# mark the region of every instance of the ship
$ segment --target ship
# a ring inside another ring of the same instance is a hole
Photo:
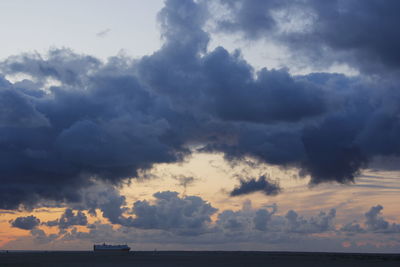
[[[93,249],[95,251],[113,252],[120,251],[128,252],[130,251],[130,247],[127,245],[111,245],[103,243],[98,245],[94,244]]]

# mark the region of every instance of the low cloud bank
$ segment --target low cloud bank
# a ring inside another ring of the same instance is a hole
[[[179,238],[192,237],[201,240],[204,236],[213,235],[219,238],[226,238],[235,236],[241,240],[246,237],[252,239],[259,235],[283,234],[292,237],[327,233],[331,235],[342,235],[349,236],[357,234],[379,234],[400,233],[400,224],[393,222],[391,223],[384,219],[381,213],[383,207],[379,205],[373,207],[366,213],[363,225],[355,222],[349,222],[340,227],[335,222],[337,210],[321,211],[316,216],[306,217],[302,216],[294,210],[290,210],[283,214],[278,214],[278,208],[276,204],[263,208],[255,209],[248,200],[244,202],[243,207],[239,210],[223,210],[219,211],[199,196],[179,196],[178,192],[165,191],[156,193],[153,200],[141,200],[134,202],[131,207],[123,206],[119,207],[123,212],[119,216],[117,221],[108,219],[108,225],[118,225],[125,229],[132,229],[137,232],[145,231],[159,235],[169,235]],[[90,231],[96,228],[98,223],[88,224],[87,210],[80,210],[75,212],[68,207],[60,218],[52,221],[43,222],[42,225],[60,228],[59,238],[77,231],[74,226],[86,226]],[[12,226],[28,230],[37,229],[41,221],[33,215],[26,217],[19,217],[9,222]],[[211,217],[217,214],[214,221]],[[35,234],[43,235],[35,230]]]

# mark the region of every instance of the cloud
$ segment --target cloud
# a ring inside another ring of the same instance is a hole
[[[24,69],[18,69],[19,72],[25,71],[43,80],[47,77],[58,77],[64,84],[59,87],[52,87],[49,94],[24,93],[19,87],[0,88],[2,114],[9,114],[3,117],[1,129],[2,137],[1,144],[3,148],[0,157],[5,159],[4,164],[0,166],[2,172],[7,174],[2,180],[0,206],[7,209],[16,209],[21,203],[30,208],[43,198],[62,202],[71,202],[80,200],[79,189],[91,185],[94,178],[117,182],[136,175],[138,169],[146,169],[158,162],[177,162],[188,150],[167,137],[170,125],[159,112],[169,112],[167,107],[154,103],[159,101],[143,88],[134,76],[118,72],[113,74],[99,73],[92,75],[87,74],[94,69],[79,69],[85,68],[86,57],[79,63],[70,65],[72,55],[67,54],[53,63],[52,53],[49,60],[45,62],[47,66],[43,71],[42,63],[33,58],[26,58],[27,64],[21,63]],[[36,69],[28,69],[32,63]],[[55,71],[47,71],[54,67]],[[86,89],[82,91],[82,83]],[[13,106],[9,106],[12,99]],[[35,180],[35,184],[28,182]]]
[[[101,65],[101,61],[93,56],[75,54],[72,50],[65,48],[67,49],[53,49],[49,51],[46,57],[44,57],[37,53],[25,53],[18,55],[8,57],[7,59],[0,63],[0,67],[2,74],[6,75],[19,74],[31,75],[37,82],[46,82],[47,79],[51,78],[62,83],[62,84],[71,85],[83,84],[88,78],[88,72],[97,70]],[[37,90],[26,90],[26,94],[33,94]]]
[[[184,187],[185,189],[189,186],[193,184],[196,180],[196,178],[191,176],[174,176],[173,178],[177,180],[179,182],[178,185]]]
[[[81,188],[80,194],[81,198],[79,202],[73,203],[69,203],[70,207],[80,210],[87,210],[89,214],[96,215],[97,210],[101,211],[104,218],[108,219],[110,223],[114,224],[121,223],[124,219],[123,213],[128,209],[123,207],[126,205],[126,198],[120,194],[118,189],[114,185],[106,183],[97,182],[97,183],[82,189]]]
[[[112,30],[108,28],[106,29],[105,29],[96,33],[96,36],[102,38],[107,36],[111,31]]]
[[[274,205],[272,211],[268,211],[267,209],[261,209],[257,210],[253,219],[254,227],[254,228],[258,230],[263,231],[267,230],[267,225],[270,220],[272,216],[276,211],[278,209]]]
[[[217,27],[220,31],[231,33],[241,33],[247,39],[253,40],[262,38],[275,41],[282,45],[286,45],[296,58],[307,59],[308,65],[327,64],[333,64],[339,62],[350,64],[364,71],[380,71],[384,69],[393,69],[398,70],[400,66],[400,55],[396,48],[399,44],[400,39],[396,26],[400,21],[394,10],[399,9],[399,3],[395,1],[385,1],[381,2],[372,0],[364,1],[351,0],[347,1],[337,1],[321,2],[316,0],[296,1],[227,1],[221,0],[220,2],[225,10],[226,16],[215,16]],[[368,34],[364,28],[369,28]]]
[[[200,179],[194,176],[180,175],[173,175],[172,178],[176,180],[177,180],[178,183],[175,185],[181,186],[183,189],[183,195],[186,195],[187,188],[194,185],[194,184]]]
[[[363,242],[372,244],[371,251],[376,251],[378,245],[384,251],[390,251],[397,246],[395,233],[399,233],[399,226],[396,222],[388,223],[380,214],[383,207],[379,205],[372,207],[365,215],[365,227],[355,222],[345,222],[341,227],[336,221],[336,212],[340,213],[340,210],[332,209],[328,211],[321,211],[315,215],[309,216],[303,216],[295,210],[290,210],[284,213],[278,211],[278,206],[274,204],[263,208],[254,208],[249,200],[243,202],[242,208],[238,210],[221,210],[217,215],[216,220],[210,219],[218,211],[203,199],[195,196],[179,196],[177,192],[166,191],[154,193],[154,200],[143,200],[134,202],[132,209],[126,208],[126,204],[119,208],[124,211],[118,218],[117,222],[107,223],[96,221],[91,224],[87,224],[86,216],[79,212],[74,213],[71,209],[66,209],[65,213],[54,223],[60,227],[60,231],[56,234],[49,234],[36,226],[30,231],[32,242],[43,247],[47,244],[52,247],[67,246],[76,243],[90,244],[94,242],[121,242],[134,243],[136,248],[150,248],[160,244],[172,248],[200,248],[204,246],[218,248],[239,248],[245,244],[253,249],[269,249],[316,250],[355,251],[360,250]],[[334,248],[330,246],[332,242],[340,244],[350,241],[353,245],[349,248],[340,246]],[[77,229],[76,225],[87,226],[84,231]],[[373,239],[380,240],[379,244],[373,243]],[[17,240],[8,245],[18,244]]]
[[[366,231],[361,225],[355,222],[352,222],[348,223],[343,226],[342,226],[340,230],[343,232],[345,232],[351,235],[354,234],[361,233],[365,233]]]
[[[231,196],[236,196],[248,194],[256,192],[261,192],[265,194],[265,195],[269,195],[273,196],[279,194],[282,190],[279,185],[278,181],[273,181],[265,176],[264,174],[257,179],[253,178],[249,180],[245,180],[241,179],[240,181],[240,185],[232,190],[230,193]]]
[[[348,77],[344,75],[323,73],[312,73],[305,75],[291,75],[287,69],[263,69],[256,71],[241,55],[240,51],[228,52],[223,46],[208,51],[210,36],[204,29],[211,18],[205,2],[168,0],[158,16],[164,43],[160,49],[154,53],[137,60],[126,57],[114,57],[105,62],[91,56],[77,54],[67,49],[54,49],[44,56],[37,54],[23,54],[10,57],[0,63],[0,156],[1,162],[0,209],[32,208],[52,202],[60,205],[85,201],[82,192],[100,182],[118,185],[159,163],[175,163],[181,161],[192,152],[194,146],[203,151],[224,153],[225,159],[233,161],[251,157],[264,163],[299,169],[299,174],[311,177],[311,183],[336,182],[343,183],[354,182],[354,178],[377,156],[400,157],[400,145],[398,137],[400,131],[398,77],[387,75]],[[381,48],[381,41],[374,43],[367,38],[364,48],[341,46],[336,49],[330,42],[325,43],[333,49],[353,51],[355,56],[364,51],[371,52],[364,60],[376,60],[389,67],[389,58]],[[124,200],[116,194],[113,201],[101,203],[105,217],[116,222],[122,219],[120,207]],[[263,9],[287,8],[287,1],[261,3],[258,11],[250,2],[243,2],[249,12],[258,12],[254,18],[260,17]],[[321,16],[330,10],[327,5],[305,0],[309,8]],[[345,6],[350,13],[339,14],[334,1],[332,12],[347,19],[358,4],[350,0]],[[247,15],[234,3],[225,2],[227,6],[241,16]],[[276,27],[271,19],[265,18],[260,26],[270,29]],[[243,20],[252,19],[243,17],[230,26],[230,31],[237,31]],[[28,76],[24,81],[14,82],[7,80],[16,75]],[[371,1],[360,8],[370,17]],[[321,19],[321,27],[330,27],[330,20]],[[355,27],[360,24],[357,15],[353,33],[362,34]],[[254,36],[259,36],[261,29],[254,32]],[[250,20],[245,28],[255,24]],[[389,4],[383,9],[390,13]],[[394,56],[391,65],[397,64]],[[389,21],[395,20],[394,16],[389,16]],[[388,27],[389,37],[393,27]]]
[[[75,215],[72,209],[68,208],[67,208],[60,218],[56,220],[44,222],[43,224],[52,227],[57,225],[60,229],[64,229],[77,225],[83,226],[87,225],[88,221],[87,220],[87,216],[81,211],[77,211]]]
[[[34,242],[37,244],[47,244],[55,240],[59,237],[57,234],[47,234],[41,229],[32,229],[30,232],[31,236],[34,238]]]
[[[181,235],[197,235],[207,231],[208,225],[211,221],[210,216],[214,214],[217,210],[201,198],[196,196],[185,196],[181,198],[179,197],[177,192],[165,191],[156,193],[153,195],[156,199],[154,205],[145,200],[143,201],[137,201],[133,204],[132,213],[136,216],[124,226],[128,226],[143,229],[159,229],[171,231]]]
[[[292,210],[288,211],[286,215],[285,215],[287,231],[291,232],[298,233],[319,233],[328,231],[334,229],[333,219],[334,219],[336,215],[336,209],[332,209],[327,213],[322,211],[316,216],[309,219],[305,219],[297,214],[298,213]]]
[[[45,116],[36,110],[30,101],[28,96],[15,90],[6,90],[0,90],[0,108],[3,112],[0,116],[0,127],[30,128],[47,127],[49,126],[49,123]]]
[[[286,242],[289,240],[298,238],[300,236],[305,236],[320,233],[332,233],[337,231],[334,220],[336,215],[336,210],[332,209],[328,212],[321,211],[317,216],[313,216],[309,218],[305,218],[299,215],[296,211],[292,210],[288,211],[285,216],[277,215],[277,206],[275,205],[268,209],[263,208],[259,209],[255,209],[251,207],[251,203],[245,203],[240,211],[225,210],[219,214],[216,223],[217,233],[223,233],[227,239],[231,239],[230,242],[237,240],[248,240],[254,242],[260,238],[270,239],[271,243],[273,239],[277,239],[276,242]]]
[[[365,213],[366,220],[365,223],[367,230],[374,232],[395,233],[399,233],[400,231],[400,225],[395,223],[390,224],[389,222],[385,220],[382,216],[380,216],[382,209],[383,211],[383,206],[379,205],[371,207],[369,211]]]
[[[266,209],[260,209],[256,210],[251,207],[251,201],[245,201],[241,210],[235,211],[229,210],[225,210],[218,214],[218,218],[216,224],[217,229],[227,235],[231,235],[246,234],[255,230],[264,231],[274,231],[273,228],[271,230],[272,216],[277,212],[277,206],[274,204],[270,210]]]
[[[36,217],[32,215],[24,217],[17,217],[15,220],[11,220],[10,222],[12,227],[14,227],[19,228],[25,230],[31,230],[35,228],[40,224],[40,220]]]

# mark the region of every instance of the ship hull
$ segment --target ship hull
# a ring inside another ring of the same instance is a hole
[[[93,250],[96,252],[129,252],[131,248],[126,245],[108,245],[104,244],[102,245],[95,245],[93,246]]]
[[[129,248],[119,249],[98,249],[100,248],[96,249],[95,247],[94,251],[99,252],[129,252],[130,250]]]

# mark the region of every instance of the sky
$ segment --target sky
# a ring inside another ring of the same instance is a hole
[[[399,103],[400,39],[398,10],[400,3],[394,0],[380,1],[374,0],[324,1],[310,0],[288,1],[205,0],[127,1],[4,0],[0,4],[0,33],[2,40],[0,57],[0,250],[90,250],[94,243],[128,243],[133,250],[224,250],[371,252],[399,253],[400,249],[400,160],[400,108]]]

